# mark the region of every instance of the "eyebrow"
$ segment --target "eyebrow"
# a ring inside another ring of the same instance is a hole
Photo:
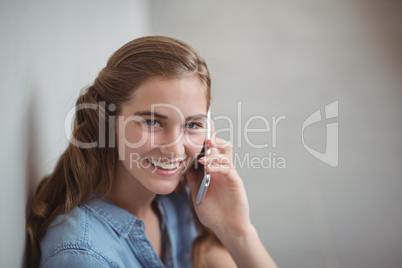
[[[134,114],[134,115],[143,116],[151,116],[166,120],[167,118],[168,120],[168,116],[156,112],[146,111],[139,111],[135,113]],[[197,115],[190,116],[185,119],[185,121],[187,121],[191,119],[195,120],[207,118],[207,116],[203,114],[195,114]]]

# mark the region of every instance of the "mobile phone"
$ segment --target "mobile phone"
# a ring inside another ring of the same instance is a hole
[[[204,198],[205,196],[210,183],[210,174],[207,173],[204,167],[204,175],[199,187],[196,199],[196,204],[200,204]],[[206,132],[206,140],[207,140],[211,138],[211,110],[210,107],[207,113]],[[206,144],[204,142],[204,147],[199,157],[206,155],[210,153],[210,149],[206,148]],[[201,154],[204,153],[203,155]]]

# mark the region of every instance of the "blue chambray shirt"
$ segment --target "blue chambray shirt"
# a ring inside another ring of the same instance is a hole
[[[157,196],[155,201],[161,215],[161,222],[162,240],[164,252],[162,262],[159,258],[145,235],[145,227],[143,221],[116,205],[106,198],[81,206],[76,207],[67,214],[58,216],[52,223],[41,242],[42,253],[40,267],[57,267],[61,268],[98,267],[192,267],[191,260],[192,244],[197,235],[192,212],[189,206],[188,194],[184,193],[173,193],[165,196]]]

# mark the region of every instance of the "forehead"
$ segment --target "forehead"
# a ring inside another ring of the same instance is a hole
[[[206,113],[207,108],[206,91],[205,85],[196,77],[187,77],[179,79],[158,78],[152,79],[146,82],[136,89],[130,101],[123,105],[123,113],[127,112],[130,113],[141,110],[151,110],[152,107],[157,112],[168,113],[174,110],[178,110],[186,116],[198,113]]]

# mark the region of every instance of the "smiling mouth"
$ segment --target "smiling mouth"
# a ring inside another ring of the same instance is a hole
[[[164,170],[175,170],[181,166],[184,161],[184,160],[172,162],[163,162],[157,161],[153,159],[149,158],[147,158],[148,163],[152,165],[154,167]]]

